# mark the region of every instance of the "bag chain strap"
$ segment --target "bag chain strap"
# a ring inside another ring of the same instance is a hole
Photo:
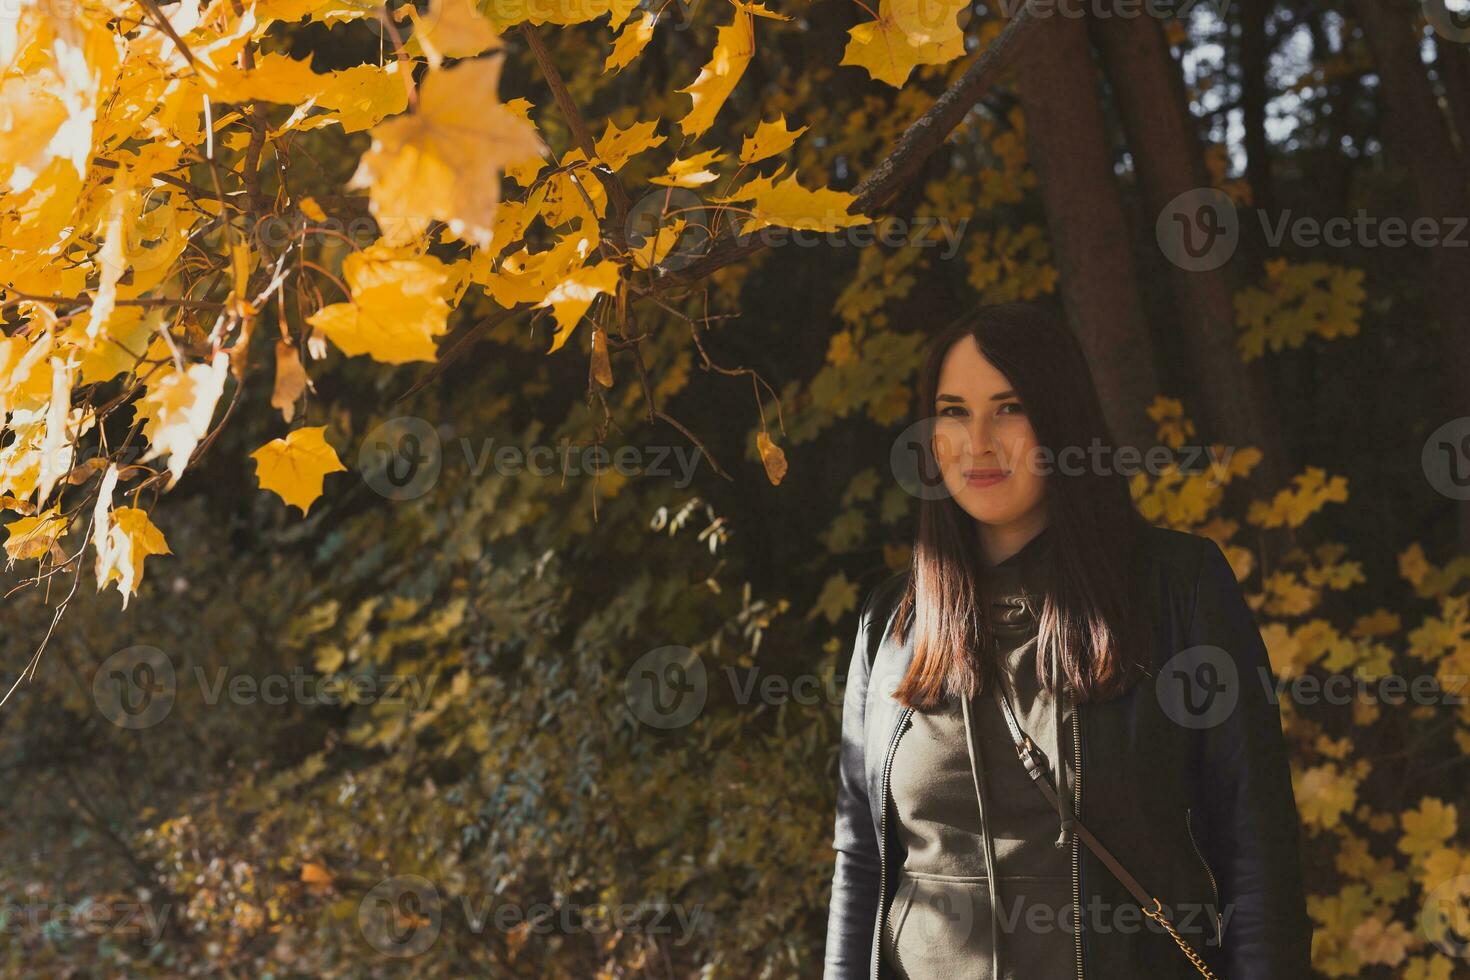
[[[1154,898],[1154,909],[1142,909],[1143,913],[1164,927],[1184,954],[1192,964],[1206,980],[1220,980],[1211,971],[1199,955],[1162,913],[1162,906],[1158,899]]]

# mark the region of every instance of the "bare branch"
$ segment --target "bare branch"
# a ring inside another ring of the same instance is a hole
[[[911,124],[888,153],[854,189],[855,199],[848,213],[866,213],[888,202],[914,178],[925,160],[936,151],[987,91],[1005,78],[1019,56],[1026,39],[1037,33],[1044,18],[1033,14],[1032,7],[1039,0],[1030,0],[995,39],[917,121]],[[677,270],[655,269],[660,275],[653,288],[658,291],[672,285],[690,285],[724,266],[743,260],[767,247],[766,236],[737,236],[718,239],[704,256]]]
[[[597,155],[595,145],[587,126],[548,50],[533,25],[526,23],[520,26],[520,31],[526,39],[558,106],[574,138],[591,166]],[[612,207],[613,242],[621,242],[622,228],[631,204],[627,191],[615,175],[604,167],[590,166],[591,170],[607,190]]]

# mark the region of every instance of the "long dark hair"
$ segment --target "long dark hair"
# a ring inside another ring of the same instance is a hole
[[[985,358],[1004,374],[1021,399],[1040,446],[1050,450],[1051,470],[1045,475],[1049,542],[1040,571],[1045,597],[1038,616],[1037,679],[1049,690],[1053,658],[1059,658],[1060,676],[1078,702],[1110,699],[1126,691],[1147,669],[1144,623],[1147,611],[1137,597],[1135,564],[1146,523],[1132,502],[1128,480],[1110,455],[1103,465],[1058,465],[1058,452],[1074,446],[1089,460],[1092,446],[1114,447],[1081,345],[1059,320],[1030,303],[984,305],[957,320],[931,341],[920,379],[920,418],[933,417],[941,364],[954,343],[972,336]],[[918,528],[907,585],[893,620],[893,635],[901,644],[912,628],[915,654],[893,697],[911,707],[932,708],[945,696],[970,697],[987,687],[994,675],[993,641],[985,595],[985,572],[975,520],[948,493],[936,499],[920,498]],[[930,473],[939,472],[931,444],[920,448]]]

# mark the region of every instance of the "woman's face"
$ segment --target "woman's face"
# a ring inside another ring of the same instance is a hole
[[[1045,476],[1036,464],[1037,439],[1025,409],[1007,378],[984,357],[973,337],[967,336],[952,346],[942,362],[935,404],[934,452],[948,491],[967,514],[986,525],[1034,525],[1044,521]]]

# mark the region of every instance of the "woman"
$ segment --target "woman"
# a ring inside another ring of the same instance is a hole
[[[1151,526],[1133,509],[1124,456],[1114,457],[1091,376],[1075,338],[1033,306],[1011,304],[981,308],[937,337],[920,377],[922,410],[933,414],[921,451],[940,492],[922,492],[912,567],[874,589],[862,611],[845,694],[825,980],[975,978],[1134,980],[1215,976],[1236,980],[1304,980],[1310,973],[1310,936],[1298,861],[1298,818],[1266,651],[1234,574],[1219,546],[1207,538]]]

